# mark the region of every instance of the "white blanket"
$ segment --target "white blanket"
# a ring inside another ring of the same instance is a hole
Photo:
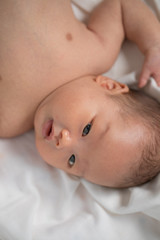
[[[99,240],[160,240],[160,175],[151,182],[140,187],[136,187],[122,190],[111,189],[94,185],[82,179],[70,176],[63,172],[47,165],[39,156],[36,150],[34,142],[34,134],[32,131],[22,136],[8,140],[0,140],[0,240]],[[112,77],[123,81],[127,79],[132,85],[135,81],[138,71],[140,70],[143,58],[133,43],[126,42],[123,47],[119,57],[112,69],[106,74]],[[86,19],[88,12],[101,0],[74,0],[80,7],[73,6],[75,14],[81,19]],[[158,90],[155,84],[151,83],[146,87],[146,91],[154,95],[160,95]],[[160,14],[160,1],[147,0],[148,4],[153,7],[156,13]]]

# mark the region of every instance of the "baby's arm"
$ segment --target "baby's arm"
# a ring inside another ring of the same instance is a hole
[[[142,2],[139,0],[121,0],[122,4],[123,17],[124,21],[124,26],[126,37],[130,40],[136,43],[139,48],[144,55],[145,55],[145,59],[144,62],[139,81],[139,87],[141,87],[145,86],[150,76],[153,76],[159,86],[160,86],[160,24],[158,20],[148,7]]]
[[[92,12],[87,23],[87,26],[89,30],[90,30],[97,36],[103,47],[103,51],[107,60],[106,63],[107,68],[109,68],[112,66],[118,55],[125,36],[122,18],[121,4],[119,0],[103,0]],[[105,69],[106,71],[106,66]]]
[[[108,37],[108,32],[110,32],[110,37],[115,43],[119,41],[118,38],[120,35],[123,39],[123,34],[130,40],[136,43],[140,50],[145,56],[145,59],[141,75],[140,77],[139,86],[144,86],[148,80],[150,76],[153,76],[158,83],[160,83],[160,72],[159,68],[160,64],[160,25],[157,19],[150,9],[140,0],[104,0],[93,12],[89,20],[88,24],[89,28],[96,32],[101,39],[102,39],[103,43],[107,45]],[[119,21],[119,25],[114,23]],[[118,30],[118,25],[119,27],[119,33]]]

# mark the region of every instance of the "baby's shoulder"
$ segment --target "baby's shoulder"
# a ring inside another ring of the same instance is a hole
[[[16,104],[14,108],[13,109],[13,105],[8,107],[9,106],[5,106],[5,104],[0,104],[0,138],[11,138],[22,134],[26,132],[31,129],[32,129],[33,125],[33,124],[30,118],[29,119],[29,114],[27,115],[26,111],[18,108],[17,109]]]

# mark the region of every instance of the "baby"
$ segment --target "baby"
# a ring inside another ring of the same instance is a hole
[[[123,117],[119,113],[118,107],[109,100],[105,101],[103,89],[114,89],[117,95],[125,95],[128,88],[111,80],[109,85],[105,83],[100,84],[98,79],[103,79],[100,75],[108,70],[113,64],[117,57],[123,41],[125,37],[137,44],[140,50],[144,53],[145,59],[139,83],[140,87],[144,86],[151,75],[155,78],[156,82],[160,85],[160,25],[153,13],[139,0],[105,0],[94,9],[86,25],[78,21],[73,14],[70,1],[64,0],[43,1],[37,0],[14,0],[1,1],[0,14],[0,99],[0,137],[14,137],[31,129],[35,123],[37,146],[46,161],[67,171],[66,166],[60,166],[60,161],[67,161],[71,173],[79,176],[83,176],[91,181],[108,186],[116,186],[120,181],[120,175],[126,176],[125,164],[130,167],[129,162],[139,157],[142,151],[139,143],[146,133],[139,122],[130,121],[122,122]],[[78,127],[76,132],[82,130],[83,141],[79,140],[79,146],[76,142],[76,137],[74,137],[75,143],[79,150],[64,150],[59,141],[59,137],[64,135],[71,143],[71,134],[67,126],[70,121],[72,116],[74,130]],[[103,175],[103,167],[104,155],[118,160],[107,163],[108,167]],[[82,91],[88,99],[89,106],[95,98],[94,104],[99,103],[93,112],[83,99]],[[56,160],[52,154],[51,145],[53,135],[56,147],[55,154],[57,154],[57,147],[60,149]],[[67,124],[62,123],[58,116],[61,111],[61,106],[66,111],[63,119]],[[89,107],[88,111],[77,108],[78,101]],[[107,110],[110,115],[110,122],[113,122],[114,128],[110,132],[110,123],[106,124],[107,118]],[[100,134],[87,142],[88,137],[93,135],[94,127]],[[80,113],[78,118],[82,120],[80,126],[76,114],[71,111],[71,106]],[[98,162],[93,168],[100,172],[96,175],[89,161]],[[103,124],[95,117],[100,115],[104,117]],[[125,136],[121,135],[121,133],[125,123]],[[95,148],[97,152],[91,150],[87,152],[88,147]],[[82,148],[84,156],[77,156]],[[124,163],[120,162],[119,155],[123,156]],[[83,112],[90,115],[83,118]],[[113,165],[119,164],[119,168],[115,169]],[[76,164],[80,157],[81,165]],[[96,92],[88,94],[89,89]],[[114,173],[110,172],[109,178],[109,169],[113,169]],[[82,143],[86,141],[86,147]],[[128,151],[125,143],[128,143]],[[104,180],[106,174],[108,179]],[[116,119],[120,124],[115,123]],[[117,140],[112,144],[113,139]],[[122,91],[117,92],[117,88]],[[115,151],[119,147],[120,151]],[[103,87],[98,88],[99,84]],[[52,114],[52,106],[54,110]]]

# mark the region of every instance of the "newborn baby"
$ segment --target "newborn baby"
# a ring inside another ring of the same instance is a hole
[[[114,63],[119,53],[123,40],[127,38],[135,43],[144,55],[144,63],[140,77],[139,86],[144,86],[151,74],[160,85],[160,24],[155,16],[144,3],[139,0],[104,0],[93,10],[86,25],[75,18],[71,6],[71,0],[54,0],[50,1],[30,0],[0,1],[0,137],[4,138],[17,136],[33,128],[35,123],[37,147],[46,161],[73,174],[84,177],[91,181],[108,186],[124,186],[124,178],[129,178],[141,161],[149,134],[140,118],[134,118],[123,112],[126,108],[122,108],[112,99],[115,94],[125,96],[128,88],[111,80],[100,81],[104,77],[91,77],[100,75],[108,70]],[[154,173],[141,183],[153,177]],[[128,185],[130,181],[126,180]]]

